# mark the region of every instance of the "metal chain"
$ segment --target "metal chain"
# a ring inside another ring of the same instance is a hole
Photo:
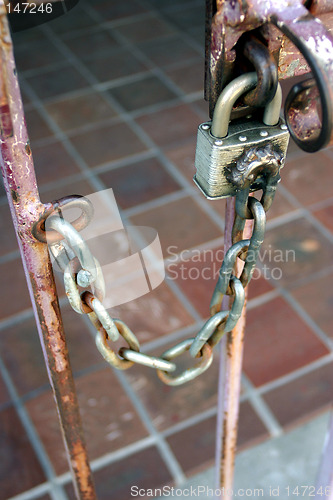
[[[111,317],[102,303],[105,296],[105,285],[101,267],[98,261],[91,253],[86,243],[72,224],[60,217],[49,216],[46,231],[39,227],[38,232],[44,231],[40,239],[45,240],[45,233],[60,234],[64,239],[49,243],[50,252],[64,273],[64,283],[67,297],[72,308],[79,314],[87,314],[97,332],[95,338],[96,346],[106,361],[115,368],[124,370],[130,368],[135,363],[156,369],[159,377],[164,383],[174,386],[182,384],[195,378],[208,369],[213,360],[213,349],[219,342],[224,334],[232,331],[241,316],[245,300],[245,288],[250,281],[255,268],[258,255],[264,236],[266,220],[264,204],[248,194],[246,201],[241,190],[236,197],[236,215],[233,228],[232,246],[227,252],[222,263],[217,283],[210,304],[211,317],[205,323],[194,338],[186,339],[164,352],[158,357],[140,352],[140,344],[136,336],[126,324],[120,320]],[[177,375],[171,375],[177,368],[174,359],[187,351],[194,358],[199,359],[195,365]],[[246,218],[254,218],[253,232],[250,239],[242,239]],[[108,341],[117,341],[120,335],[129,346],[120,348],[117,354]],[[238,278],[232,274],[237,258],[244,260],[244,266],[241,274]],[[233,298],[230,310],[220,311],[224,294]],[[85,210],[84,197],[80,202],[80,209]],[[91,207],[87,199],[87,206],[90,212]]]

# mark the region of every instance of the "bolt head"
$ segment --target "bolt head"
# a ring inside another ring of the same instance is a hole
[[[223,140],[217,139],[219,140],[217,140],[213,143],[218,146],[222,146],[223,144]]]
[[[247,137],[245,136],[239,136],[239,141],[243,142],[247,141]]]
[[[202,124],[201,128],[204,130],[209,130],[210,129],[210,125],[208,124]]]
[[[90,272],[86,270],[83,270],[81,269],[78,274],[77,277],[77,282],[79,285],[80,286],[84,288],[88,287],[91,283],[93,278]]]
[[[281,130],[287,130],[288,128],[286,124],[282,124],[280,127]]]
[[[267,137],[268,136],[268,132],[264,130],[260,132],[260,136],[263,137]]]

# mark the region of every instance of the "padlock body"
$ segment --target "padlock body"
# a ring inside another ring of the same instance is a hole
[[[221,139],[214,137],[211,133],[211,122],[202,123],[198,129],[196,154],[195,161],[196,173],[193,180],[208,199],[219,199],[236,195],[238,188],[231,180],[230,172],[238,167],[246,152],[252,148],[263,149],[270,144],[272,150],[281,156],[283,165],[286,156],[289,140],[289,134],[284,120],[280,118],[279,123],[271,127],[258,120],[244,118],[230,123],[228,135]],[[258,182],[251,186],[251,191],[258,189]]]

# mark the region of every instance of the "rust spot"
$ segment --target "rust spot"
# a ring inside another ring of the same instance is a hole
[[[14,203],[18,203],[19,201],[19,195],[15,190],[11,190],[11,195],[14,202]]]
[[[13,134],[13,127],[10,110],[9,106],[7,103],[3,103],[0,107],[0,117],[1,135],[5,138],[11,137]]]
[[[25,149],[26,153],[30,156],[32,153],[29,142],[28,142],[25,147]]]
[[[83,498],[95,498],[94,487],[92,479],[85,449],[82,445],[81,441],[77,441],[73,447],[73,457],[71,461],[72,467],[76,472],[79,483],[80,492],[85,494]]]

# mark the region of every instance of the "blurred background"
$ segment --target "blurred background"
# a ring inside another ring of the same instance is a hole
[[[137,335],[145,353],[158,354],[184,338],[193,337],[209,314],[209,304],[222,258],[225,201],[208,202],[192,182],[197,126],[208,118],[208,105],[203,98],[204,60],[204,0],[83,0],[64,16],[43,25],[13,34],[16,61],[41,199],[44,203],[71,194],[86,195],[112,187],[125,225],[150,226],[159,232],[168,278],[149,294],[111,310],[111,314],[124,320]],[[268,216],[268,226],[259,269],[250,285],[245,345],[243,384],[241,397],[238,451],[286,433],[323,412],[331,405],[333,384],[332,341],[333,298],[332,275],[333,240],[332,149],[308,155],[291,144],[278,193]],[[182,483],[185,479],[210,467],[214,461],[218,367],[217,351],[211,368],[191,383],[174,388],[162,385],[152,369],[136,366],[125,372],[114,372],[97,352],[90,325],[69,308],[60,280],[58,289],[89,453],[100,499],[128,499],[131,484],[146,489]],[[0,317],[0,499],[61,499],[74,498],[53,397],[49,385],[5,194],[1,186],[0,199],[0,271],[2,286]]]

